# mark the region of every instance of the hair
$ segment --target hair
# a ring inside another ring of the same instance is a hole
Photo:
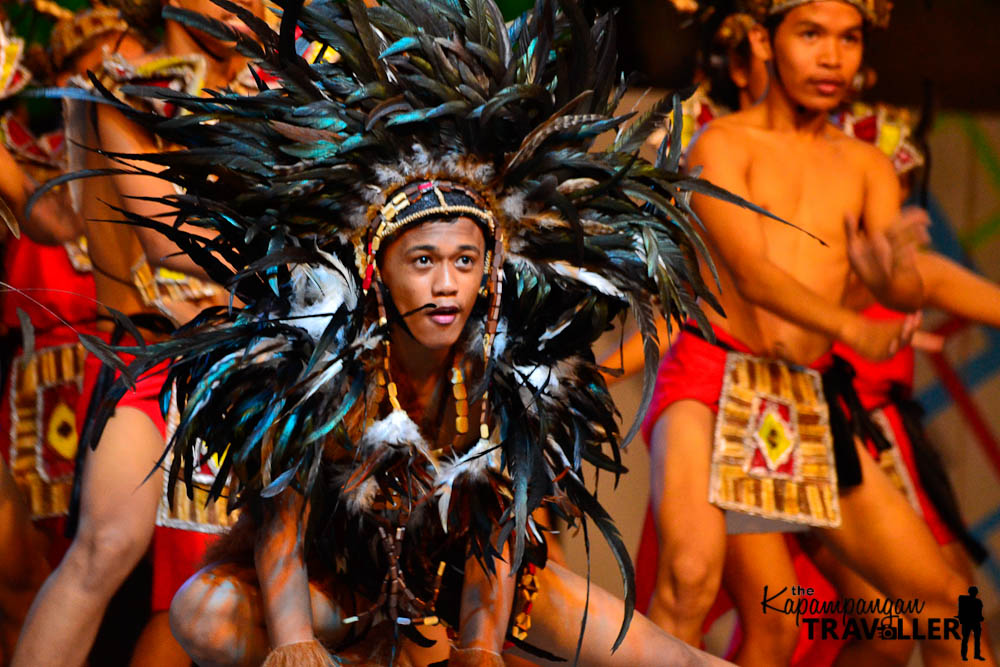
[[[733,47],[714,41],[709,46],[703,67],[710,84],[710,95],[713,101],[730,109],[738,109],[740,105],[740,88],[732,81],[731,70],[735,67],[744,68],[749,72],[752,55],[749,38],[746,37]]]

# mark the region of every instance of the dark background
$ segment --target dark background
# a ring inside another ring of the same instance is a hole
[[[878,82],[865,98],[920,108],[929,90],[936,110],[1000,111],[1000,0],[896,0],[889,29],[872,30],[867,47],[866,62],[878,73]],[[646,85],[669,88],[685,86],[690,80],[698,38],[695,27],[682,28],[683,19],[679,17],[668,0],[627,0],[623,3],[594,1],[596,5],[618,6],[619,43],[626,68],[646,74]],[[532,0],[501,0],[505,12],[509,15],[517,8],[533,5]]]

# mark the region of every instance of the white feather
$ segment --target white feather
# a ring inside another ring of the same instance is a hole
[[[549,264],[557,273],[588,285],[600,292],[604,294],[618,298],[624,298],[622,292],[609,281],[599,274],[590,271],[582,267],[574,266],[561,261]]]
[[[500,467],[499,447],[493,442],[480,438],[476,445],[465,454],[442,463],[435,478],[435,486],[438,497],[438,511],[444,532],[448,530],[447,514],[450,508],[451,493],[455,482],[461,477],[466,476],[474,480],[483,479],[489,469],[498,471]]]
[[[530,385],[534,392],[541,390],[549,394],[558,387],[558,379],[554,367],[538,364],[540,365],[524,366],[515,365],[513,368],[518,379],[523,381]]]
[[[436,457],[430,449],[427,442],[420,433],[418,427],[404,410],[393,410],[389,415],[371,425],[364,433],[359,444],[359,453],[363,456],[387,446],[397,448],[409,447],[415,450],[420,454],[437,470],[438,466]]]
[[[292,291],[292,299],[289,314],[291,318],[290,323],[305,329],[314,340],[318,341],[334,313],[344,305],[351,311],[357,306],[357,290],[354,284],[353,276],[335,256],[323,252],[324,259],[333,266],[298,264],[291,269]]]
[[[356,513],[360,513],[369,510],[376,495],[379,486],[373,477],[369,477],[362,482],[354,492],[347,494],[347,506],[350,511]]]
[[[508,324],[506,318],[499,318],[496,331],[492,346],[492,354],[494,358],[501,358],[505,350],[508,343]]]

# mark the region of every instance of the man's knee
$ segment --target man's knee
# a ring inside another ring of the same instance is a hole
[[[691,613],[700,615],[710,607],[716,595],[721,577],[721,563],[717,564],[711,558],[698,554],[687,552],[661,559],[656,595],[660,603],[682,615]]]
[[[174,637],[188,655],[197,663],[225,663],[230,661],[229,653],[236,621],[233,617],[234,600],[230,588],[203,570],[191,578],[180,588],[174,596],[169,609],[169,626]]]
[[[202,622],[211,622],[211,617],[205,618],[200,617],[197,601],[204,597],[205,585],[200,581],[200,576],[196,575],[182,586],[174,596],[171,602],[168,614],[170,630],[175,638],[190,655],[189,647],[197,644],[199,640],[199,627]]]
[[[148,548],[149,536],[131,531],[121,525],[113,525],[109,522],[104,525],[86,527],[82,526],[65,557],[65,566],[70,569],[82,579],[84,588],[94,590],[117,589]]]

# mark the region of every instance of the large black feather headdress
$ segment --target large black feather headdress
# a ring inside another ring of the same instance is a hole
[[[131,375],[167,359],[181,418],[172,442],[171,480],[185,479],[206,455],[222,457],[216,494],[230,478],[234,501],[273,496],[290,485],[313,492],[320,475],[333,475],[337,510],[360,515],[376,511],[373,498],[399,492],[388,472],[401,466],[425,502],[408,517],[457,538],[491,565],[496,526],[502,539],[513,537],[515,565],[535,532],[529,515],[546,501],[573,519],[593,520],[612,546],[626,583],[626,629],[634,603],[631,562],[617,529],[584,482],[583,461],[618,475],[624,471],[618,451],[637,431],[638,420],[621,439],[614,407],[589,348],[621,312],[632,311],[646,342],[644,409],[650,402],[657,359],[654,314],[705,321],[695,299],[715,305],[698,269],[707,259],[688,203],[691,191],[737,200],[705,182],[678,174],[680,126],[655,166],[637,157],[639,148],[668,105],[640,118],[614,114],[625,84],[617,72],[613,25],[605,16],[589,26],[575,2],[539,0],[534,11],[506,26],[492,0],[391,0],[369,9],[359,0],[278,1],[284,14],[279,33],[227,0],[215,0],[248,23],[255,40],[198,15],[167,7],[164,15],[235,43],[277,81],[250,98],[223,91],[201,98],[165,89],[130,89],[122,92],[166,99],[186,112],[169,119],[121,108],[177,150],[143,157],[182,193],[161,200],[176,214],[176,223],[130,217],[131,223],[154,227],[171,238],[245,305],[206,311],[167,342],[140,348]],[[398,231],[431,215],[470,216],[486,230],[489,254],[480,305],[468,323],[463,348],[483,369],[468,396],[483,403],[478,445],[448,458],[434,457],[397,402],[384,360],[388,329],[377,265],[379,245]],[[320,461],[327,441],[337,438],[354,453],[332,473]],[[320,45],[316,61],[307,63],[292,48],[298,36]],[[616,138],[607,150],[591,151],[595,137],[610,131]],[[346,426],[350,414],[366,410],[360,431]],[[180,231],[181,223],[211,230],[213,238]],[[487,483],[489,503],[472,490]]]

